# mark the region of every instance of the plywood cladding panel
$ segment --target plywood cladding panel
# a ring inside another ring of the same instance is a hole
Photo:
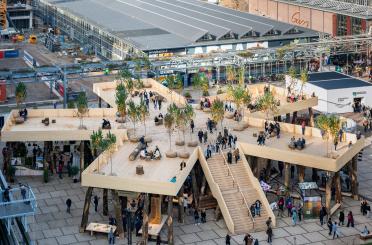
[[[332,17],[337,15],[328,12],[324,12],[324,19],[323,28],[323,32],[331,34],[333,34],[333,22],[337,22],[337,18]]]
[[[258,9],[259,15],[267,16],[268,14],[268,0],[259,0],[258,3]]]
[[[276,20],[278,19],[278,2],[270,0],[268,2],[268,15],[267,13],[268,17],[269,17]]]
[[[312,24],[311,28],[317,31],[322,32],[323,32],[323,24],[324,26],[323,17],[323,11],[316,10],[312,10],[311,13]]]

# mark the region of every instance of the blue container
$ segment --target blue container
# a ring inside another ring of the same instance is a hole
[[[4,53],[4,58],[15,58],[19,57],[19,50],[5,50]]]

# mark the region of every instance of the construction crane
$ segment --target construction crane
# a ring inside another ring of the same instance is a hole
[[[0,29],[6,29],[7,17],[7,0],[0,0]]]

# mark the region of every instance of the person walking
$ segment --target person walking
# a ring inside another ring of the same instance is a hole
[[[297,211],[299,223],[300,222],[302,221],[302,205],[303,204],[299,203]]]
[[[293,207],[292,210],[292,222],[293,226],[296,226],[297,222],[297,212],[295,207]]]
[[[60,162],[58,166],[58,172],[60,180],[61,179],[63,178],[62,174],[63,166]]]
[[[109,233],[108,232],[108,237],[109,245],[114,244],[115,244],[115,236],[113,230],[113,229],[111,226]]]
[[[319,214],[320,221],[321,227],[324,223],[324,218],[327,214],[326,209],[323,205],[322,207]]]
[[[246,234],[243,240],[245,244],[246,245],[252,245],[253,244],[253,240],[250,234]]]
[[[194,123],[193,118],[190,122],[190,124],[191,132],[194,133],[195,124]]]
[[[268,237],[267,240],[267,241],[270,245],[272,242],[273,231],[271,227],[268,227],[267,231],[266,232]]]
[[[345,215],[342,209],[339,214],[339,226],[343,225],[342,226],[344,225]]]
[[[98,206],[99,198],[96,194],[94,197],[94,202],[95,212],[98,212]]]
[[[306,125],[305,120],[303,120],[301,125],[302,131],[302,135],[306,135],[305,134]]]
[[[225,238],[225,241],[226,245],[230,245],[231,243],[230,244],[231,240],[231,237],[228,233]]]
[[[157,237],[156,241],[156,245],[160,245],[161,243],[161,238],[160,233]]]
[[[67,211],[67,213],[70,213],[70,209],[72,204],[72,202],[70,198],[69,197],[66,201]]]
[[[238,163],[239,159],[240,159],[240,155],[239,150],[237,147],[234,151],[235,162]]]
[[[348,220],[347,227],[354,227],[354,220],[353,216],[352,211],[349,211],[347,218]]]
[[[272,220],[270,216],[266,222],[267,227],[271,227],[272,223]]]
[[[206,213],[205,209],[202,209],[200,214],[201,216],[201,223],[206,223]]]
[[[333,228],[333,224],[331,218],[329,218],[327,224],[327,225],[329,229],[329,233],[327,234],[331,235],[332,233]]]
[[[261,209],[261,205],[262,205],[260,200],[256,200],[255,203],[255,215],[261,216],[261,211],[260,213]]]
[[[207,142],[208,138],[208,132],[206,131],[205,130],[203,134],[204,144],[208,143]]]
[[[332,225],[333,239],[334,239],[337,234],[337,239],[339,236],[338,231],[337,222],[334,222],[333,227]]]
[[[232,156],[231,149],[227,154],[227,160],[228,164],[232,164]]]

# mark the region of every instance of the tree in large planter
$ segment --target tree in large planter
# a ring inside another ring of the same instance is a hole
[[[103,138],[102,144],[104,151],[108,153],[110,161],[110,175],[113,175],[112,166],[112,155],[116,148],[116,144],[117,140],[116,136],[109,131],[104,139]]]
[[[100,129],[97,131],[93,131],[92,135],[90,137],[93,150],[93,156],[96,157],[98,156],[100,150],[102,150],[102,145],[103,137],[102,130]],[[98,158],[98,165],[97,170],[99,174],[100,169],[99,160]]]
[[[302,72],[301,70],[300,79],[301,84],[300,93],[301,99],[304,99],[303,91],[304,87],[307,83],[309,79],[308,72],[307,70],[303,70]]]
[[[193,76],[193,84],[194,88],[198,90],[198,91],[202,91],[202,95],[204,96],[208,96],[209,95],[208,91],[209,87],[209,83],[208,79],[204,73],[198,73]]]
[[[341,121],[339,117],[335,115],[328,115],[320,114],[316,119],[316,125],[322,132],[323,139],[327,140],[326,141],[326,146],[327,156],[330,156],[329,149],[329,140],[331,137],[334,141],[337,137],[339,131],[341,127]]]
[[[186,104],[186,105],[183,110],[184,110],[186,122],[186,125],[190,125],[191,121],[194,119],[195,115],[194,109],[191,104]],[[193,142],[192,139],[192,134],[191,129],[190,127],[191,142],[189,142],[191,146],[193,145],[197,145],[197,142]],[[184,139],[185,141],[185,136]],[[187,126],[186,127],[187,129]]]
[[[288,74],[290,78],[290,82],[288,88],[288,95],[289,97],[291,92],[292,93],[294,88],[296,84],[297,72],[295,68],[296,67],[291,66],[288,71]]]
[[[149,115],[149,111],[144,100],[141,97],[141,101],[138,107],[139,118],[142,122],[144,126],[144,133],[145,139],[147,134],[146,120]],[[150,140],[148,139],[148,137],[146,141]]]
[[[245,83],[245,66],[243,65],[239,68],[238,73],[238,77],[239,85],[244,87]]]
[[[80,129],[87,129],[85,125],[84,127],[83,120],[84,118],[88,112],[89,111],[88,106],[88,101],[85,92],[80,92],[76,101],[77,114],[80,120],[79,130]]]
[[[229,84],[233,84],[236,79],[236,71],[234,67],[232,66],[227,66],[226,69],[226,79]]]
[[[116,120],[121,123],[123,124],[119,127],[122,128],[124,128],[125,118],[127,114],[126,101],[128,97],[128,94],[124,84],[122,83],[121,83],[117,85],[116,89],[115,98],[115,102],[117,106],[118,113],[120,117],[120,120]]]
[[[136,123],[138,122],[139,118],[139,112],[138,107],[133,100],[130,100],[127,105],[127,112],[129,117],[133,124],[133,135],[136,136]]]
[[[241,85],[235,86],[230,85],[228,89],[228,95],[232,101],[233,101],[237,108],[237,110],[243,117],[244,113],[244,110],[242,110],[242,106],[246,104],[247,105],[249,104],[251,100],[251,96],[248,90],[247,90],[242,86]],[[240,120],[237,122],[240,123]]]
[[[221,133],[223,130],[223,121],[225,112],[224,107],[224,102],[217,98],[217,99],[214,100],[211,106],[211,114],[213,121],[215,121],[217,123],[219,122],[221,126]]]
[[[166,156],[169,157],[173,158],[176,157],[177,154],[176,153],[172,151],[172,134],[174,130],[175,122],[174,116],[173,114],[168,112],[164,117],[164,125],[168,132],[169,138],[169,149],[167,153],[166,151]]]
[[[25,102],[27,95],[27,88],[25,84],[23,82],[19,82],[16,87],[15,92],[15,96],[18,109],[20,109],[21,105]]]
[[[270,120],[269,119],[270,112],[274,117],[274,115],[278,110],[278,102],[275,98],[271,91],[264,93],[263,95],[259,97],[257,101],[258,109],[265,112],[266,118],[266,120]]]

